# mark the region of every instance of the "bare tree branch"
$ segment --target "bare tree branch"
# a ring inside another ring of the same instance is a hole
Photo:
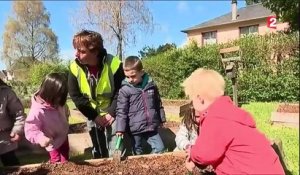
[[[73,16],[74,20],[73,26],[80,29],[84,28],[82,27],[95,29],[100,32],[103,36],[105,42],[107,42],[111,45],[116,46],[113,48],[117,48],[117,52],[121,60],[125,52],[123,46],[127,46],[130,44],[135,44],[136,40],[137,31],[141,31],[147,33],[153,33],[153,19],[152,15],[150,11],[146,6],[145,1],[141,0],[133,1],[127,1],[119,0],[117,1],[85,1],[79,9],[77,9]]]

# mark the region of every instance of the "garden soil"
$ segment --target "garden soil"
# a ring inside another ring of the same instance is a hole
[[[121,162],[122,163],[117,163],[111,160],[100,161],[92,163],[85,162],[81,163],[70,162],[62,164],[42,164],[40,167],[30,168],[15,169],[5,170],[4,174],[7,175],[92,175],[96,174],[107,175],[185,175],[189,173],[185,167],[184,163],[186,158],[181,156],[167,155],[163,156],[145,157],[141,157],[132,159],[128,159]],[[192,174],[201,174],[199,170],[196,168]]]
[[[280,104],[277,109],[277,112],[292,113],[299,113],[299,104]]]

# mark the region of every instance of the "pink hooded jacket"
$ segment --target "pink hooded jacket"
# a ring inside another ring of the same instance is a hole
[[[58,109],[54,108],[46,103],[40,103],[36,101],[36,96],[32,96],[32,102],[30,110],[25,122],[25,136],[27,140],[34,144],[38,144],[47,137],[53,139],[49,146],[45,147],[47,151],[51,151],[58,148],[66,141],[68,134],[69,126],[67,117],[67,108],[63,107],[58,107]]]

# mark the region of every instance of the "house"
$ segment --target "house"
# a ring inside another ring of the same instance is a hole
[[[281,30],[286,30],[288,27],[288,23],[278,22],[274,13],[273,13],[267,8],[263,7],[261,3],[257,4],[250,5],[239,9],[237,9],[237,2],[233,0],[232,5],[232,11],[224,15],[215,18],[184,30],[182,32],[186,33],[188,38],[188,42],[192,41],[192,40],[196,41],[199,46],[216,43],[225,43],[231,40],[235,40],[248,34],[258,34],[262,35],[271,32],[275,32]]]

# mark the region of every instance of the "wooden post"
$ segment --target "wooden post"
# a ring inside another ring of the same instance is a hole
[[[233,101],[236,106],[238,106],[238,97],[237,96],[238,92],[236,91],[238,91],[236,78],[232,78],[231,80],[232,82],[233,96]]]
[[[226,75],[232,82],[232,89],[233,91],[232,98],[235,105],[238,106],[238,90],[237,81],[239,65],[238,62],[242,61],[241,60],[241,51],[239,46],[235,46],[233,47],[220,49],[219,53],[220,53],[222,64],[225,70]],[[234,53],[234,52],[238,54],[238,56],[230,57],[226,57],[225,54],[227,54]]]

